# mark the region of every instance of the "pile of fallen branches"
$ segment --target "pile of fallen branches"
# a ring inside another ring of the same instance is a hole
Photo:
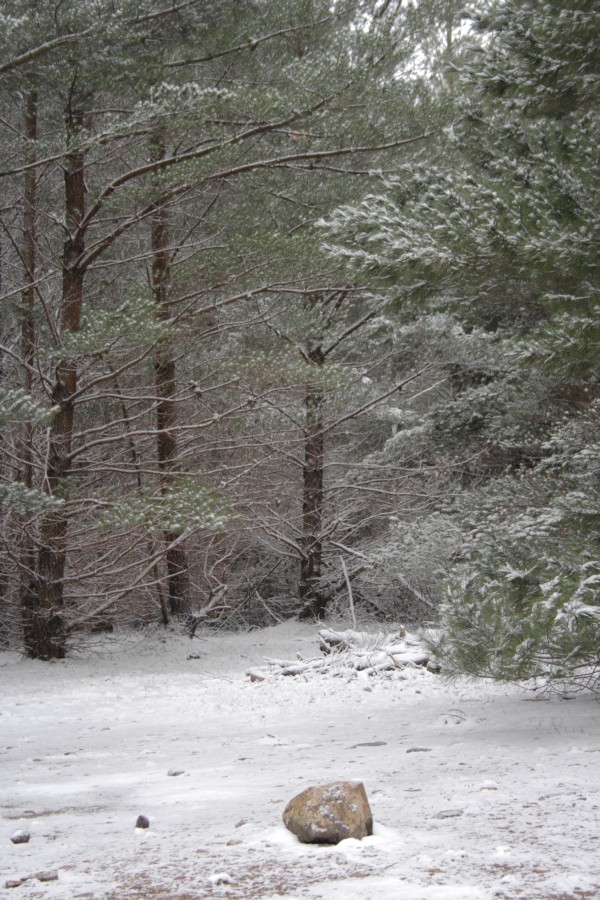
[[[362,632],[353,630],[339,631],[324,629],[318,632],[320,650],[325,656],[306,659],[299,657],[295,660],[267,659],[264,665],[249,669],[247,674],[253,682],[260,682],[283,676],[300,676],[327,675],[341,677],[353,677],[363,672],[369,675],[392,674],[407,668],[423,668],[436,673],[439,668],[418,636],[409,633],[403,627],[393,632]]]

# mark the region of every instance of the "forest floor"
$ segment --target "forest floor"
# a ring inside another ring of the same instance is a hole
[[[387,675],[318,674],[251,683],[245,672],[268,658],[319,657],[316,626],[292,622],[242,635],[205,631],[193,640],[175,634],[110,638],[67,660],[51,664],[23,660],[14,653],[0,653],[0,896],[54,900],[193,900],[224,897],[237,900],[578,900],[600,896],[600,704],[582,693],[567,701],[556,694],[541,700],[529,689],[463,681],[451,683],[420,668]],[[305,787],[338,779],[363,780],[375,818],[374,836],[329,847],[302,845],[283,826],[281,815],[288,800]],[[30,842],[13,844],[10,839],[19,831],[30,832]],[[151,820],[147,830],[134,827],[139,813]],[[40,882],[40,872],[58,879]]]

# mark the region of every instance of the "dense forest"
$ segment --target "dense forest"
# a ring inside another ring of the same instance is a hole
[[[594,677],[600,658],[600,403],[598,289],[599,210],[600,8],[589,0],[425,0],[4,0],[0,17],[0,644],[42,660],[63,657],[86,631],[174,622],[191,631],[204,621],[234,627],[265,625],[293,616],[321,618],[352,609],[383,621],[437,622],[437,651],[449,671],[512,679],[548,671],[577,683]]]

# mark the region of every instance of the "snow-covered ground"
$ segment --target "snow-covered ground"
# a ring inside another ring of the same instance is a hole
[[[285,677],[252,684],[244,672],[265,659],[319,655],[316,627],[288,623],[248,634],[204,633],[195,639],[158,635],[127,649],[106,645],[87,655],[52,664],[25,661],[12,654],[0,654],[0,896],[55,900],[228,897],[243,900],[489,900],[565,900],[600,897],[600,707],[593,696],[537,700],[526,690],[465,682],[449,684],[423,669],[405,669],[402,678],[350,674]],[[338,779],[363,780],[375,818],[375,835],[360,842],[349,839],[334,847],[301,845],[282,825],[281,814],[287,801],[306,786]],[[13,844],[10,839],[20,830],[31,833],[29,843]],[[134,828],[140,813],[151,821],[148,829]],[[58,874],[58,880],[39,881],[38,873]],[[18,888],[4,886],[28,877]]]

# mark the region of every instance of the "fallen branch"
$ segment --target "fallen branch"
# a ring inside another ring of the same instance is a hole
[[[362,672],[372,675],[396,673],[405,668],[415,668],[426,669],[431,672],[438,672],[439,668],[419,638],[401,628],[392,633],[384,634],[351,630],[338,632],[330,629],[323,629],[318,633],[320,649],[325,654],[324,658],[299,659],[295,660],[269,659],[264,666],[251,668],[247,673],[252,682],[261,682],[281,677],[343,676],[355,677]]]

